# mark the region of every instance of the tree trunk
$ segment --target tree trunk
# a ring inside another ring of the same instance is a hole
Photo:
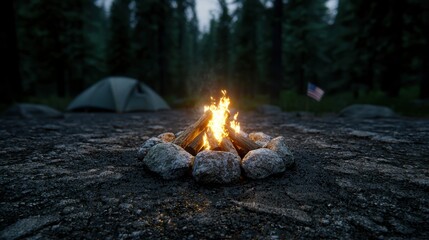
[[[58,60],[56,64],[55,65],[55,72],[53,76],[55,77],[57,92],[57,96],[60,97],[65,97],[66,93],[66,89],[65,72],[66,74],[65,68],[65,64],[63,60]]]
[[[167,15],[166,12],[167,4],[165,0],[161,0],[160,7],[162,8],[160,12],[160,16],[158,16],[158,39],[157,37],[158,45],[158,59],[159,81],[158,79],[159,84],[158,85],[159,89],[157,89],[161,95],[165,95],[166,91],[165,86],[166,79],[166,75],[165,73],[167,70],[165,46],[165,40],[167,37],[165,26],[166,19]]]
[[[1,11],[5,17],[3,21],[1,21],[0,28],[1,29],[0,34],[2,53],[3,59],[3,63],[6,63],[6,67],[4,69],[4,74],[3,79],[5,80],[4,84],[0,89],[0,102],[5,103],[10,103],[21,98],[22,92],[22,80],[20,75],[19,66],[19,53],[17,43],[16,27],[15,18],[15,8],[14,1],[6,1],[5,5],[8,5],[2,7],[3,10]]]
[[[187,60],[185,44],[186,28],[186,0],[177,0],[177,9],[179,17],[178,18],[178,43],[177,47],[178,55],[178,72],[177,76],[178,80],[176,83],[177,95],[181,97],[186,96],[186,91],[185,82],[187,75],[186,69],[187,65]]]
[[[275,103],[278,101],[280,93],[281,85],[283,81],[283,70],[282,57],[283,53],[282,44],[282,19],[283,5],[282,0],[274,0],[274,17],[272,25],[272,74],[270,90],[271,103]]]
[[[426,65],[428,65],[424,71],[423,75],[421,79],[420,86],[420,99],[429,99],[429,64]]]
[[[404,5],[403,1],[396,1],[392,0],[391,2],[390,0],[392,21],[388,35],[390,38],[390,43],[393,49],[390,53],[386,55],[386,63],[382,80],[382,88],[386,93],[390,97],[398,97],[401,85],[402,67],[403,49],[402,45],[403,25],[403,17]]]
[[[86,55],[85,51],[82,46],[82,49],[76,50],[81,52],[77,56],[77,58],[71,58],[75,61],[80,62],[74,66],[69,66],[69,72],[68,76],[65,76],[66,79],[65,84],[69,87],[65,87],[67,94],[76,95],[84,89],[85,83],[84,84],[85,75],[83,71],[83,67],[85,63],[85,59]],[[81,46],[85,44],[87,39],[85,39],[84,32],[85,31],[84,26],[84,21],[81,16],[79,18],[73,19],[68,21],[73,21],[72,25],[74,29],[75,33],[73,34],[74,38],[72,39],[70,44]],[[75,10],[76,12],[80,12],[80,14],[84,14],[84,7],[82,1],[76,1]]]
[[[420,99],[429,99],[429,5],[427,2],[423,7],[426,17],[422,25],[422,29],[424,29],[424,31],[426,38],[426,43],[424,48],[423,55],[422,60],[423,58],[422,67],[422,75],[420,81],[420,93],[419,95]]]
[[[299,68],[298,86],[298,93],[301,94],[305,94],[307,89],[306,88],[307,85],[305,81],[305,71],[304,66],[301,65]],[[300,60],[301,59],[300,63],[303,64],[304,64],[304,58],[301,54]]]

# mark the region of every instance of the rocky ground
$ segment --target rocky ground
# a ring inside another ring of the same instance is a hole
[[[273,136],[284,135],[297,163],[296,167],[279,176],[255,181],[244,179],[239,183],[226,186],[201,186],[191,178],[167,181],[145,171],[141,162],[136,159],[137,148],[148,138],[168,131],[177,132],[200,117],[193,111],[173,111],[171,112],[119,114],[67,114],[65,119],[48,120],[0,118],[0,239],[74,239],[78,238],[101,239],[157,239],[161,238],[198,239],[212,238],[271,239],[296,239],[319,238],[360,239],[372,238],[401,239],[429,239],[429,120],[415,119],[353,120],[330,117],[321,118],[297,117],[284,113],[267,116],[256,113],[241,113],[242,128],[248,132],[262,131]]]

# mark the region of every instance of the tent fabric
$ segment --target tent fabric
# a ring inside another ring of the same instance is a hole
[[[165,100],[154,91],[146,85],[137,81],[137,80],[125,77],[109,77],[99,81],[84,91],[73,100],[66,109],[70,111],[85,109],[97,109],[114,111],[119,112],[144,111],[152,111],[170,109],[169,105],[165,101]]]
[[[20,103],[14,105],[7,110],[4,114],[6,116],[10,116],[26,118],[32,119],[33,118],[62,118],[64,117],[63,113],[60,112],[48,106],[40,104]]]

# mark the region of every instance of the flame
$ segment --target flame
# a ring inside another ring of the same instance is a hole
[[[226,129],[226,124],[228,119],[230,115],[229,104],[230,106],[230,99],[226,96],[227,92],[226,90],[221,90],[222,96],[217,104],[213,97],[210,98],[212,102],[210,106],[204,106],[204,111],[211,110],[213,114],[212,118],[208,124],[208,128],[212,131],[215,139],[220,143],[224,137],[228,137],[228,133]],[[240,133],[240,125],[238,121],[237,122],[238,113],[236,113],[233,119],[230,123],[231,128],[233,128],[235,132]],[[203,138],[204,140],[204,145],[206,149],[211,149],[209,144],[206,133]]]
[[[238,133],[240,132],[240,124],[237,120],[238,116],[239,113],[237,112],[234,116],[232,121],[230,123],[231,128],[234,129],[235,132]]]
[[[203,139],[203,145],[204,149],[209,149],[211,148],[207,138],[207,134],[205,133],[204,132]]]

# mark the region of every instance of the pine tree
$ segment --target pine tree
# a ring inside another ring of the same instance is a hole
[[[219,0],[219,5],[221,12],[219,18],[216,24],[216,39],[214,45],[215,50],[214,51],[215,56],[216,77],[218,81],[217,85],[223,89],[232,87],[228,80],[230,69],[230,53],[231,43],[230,45],[231,38],[230,34],[231,22],[231,18],[228,11],[228,6],[225,0]]]
[[[99,48],[97,52],[97,46],[104,41],[94,24],[95,17],[94,13],[101,14],[102,10],[94,5],[94,1],[76,0],[53,1],[49,0],[33,0],[29,2],[18,1],[18,39],[21,62],[21,73],[23,77],[23,86],[28,94],[52,95],[56,87],[56,94],[61,97],[72,94],[76,94],[82,90],[87,83],[94,81],[101,76],[103,61],[103,56]],[[100,18],[98,24],[106,19]]]
[[[169,83],[168,80],[170,76],[170,64],[169,59],[167,56],[170,52],[169,46],[171,41],[171,32],[167,31],[170,25],[171,6],[167,0],[153,0],[149,1],[136,1],[136,24],[133,33],[134,52],[135,57],[134,72],[137,77],[145,82],[162,94],[166,94]]]
[[[283,4],[282,0],[274,0],[273,9],[274,12],[272,22],[272,45],[271,49],[272,53],[271,71],[270,98],[271,102],[275,104],[277,100],[278,101],[283,81],[283,75],[284,71],[283,64],[283,49],[282,45],[283,39],[283,28],[282,24],[283,20]]]
[[[241,2],[241,6],[238,10],[238,18],[235,29],[235,47],[236,45],[234,68],[236,81],[235,88],[237,89],[237,93],[242,96],[254,96],[257,92],[262,80],[261,65],[258,65],[261,55],[261,39],[262,25],[264,22],[262,21],[263,7],[259,0],[244,0],[239,2]]]
[[[131,47],[131,39],[130,10],[129,8],[130,0],[114,0],[111,7],[110,11],[109,26],[109,31],[110,35],[108,40],[107,49],[107,64],[108,70],[107,70],[110,75],[130,75],[130,66],[132,62]]]
[[[3,54],[3,66],[6,66],[4,70],[3,79],[3,86],[0,90],[0,103],[9,103],[13,101],[18,100],[22,97],[22,79],[20,75],[19,68],[19,55],[17,43],[17,36],[15,19],[16,17],[16,6],[14,5],[14,1],[7,1],[3,6],[1,11],[0,11],[5,18],[1,23],[0,28],[0,39],[2,39],[2,43],[0,46],[1,51]]]
[[[317,0],[289,0],[285,7],[285,20],[284,24],[285,38],[283,42],[285,51],[285,69],[287,79],[295,79],[295,85],[299,93],[303,94],[306,92],[307,82],[321,82],[324,76],[327,63],[324,50],[322,47],[325,43],[327,22],[326,16],[327,12],[325,5],[325,1]]]

